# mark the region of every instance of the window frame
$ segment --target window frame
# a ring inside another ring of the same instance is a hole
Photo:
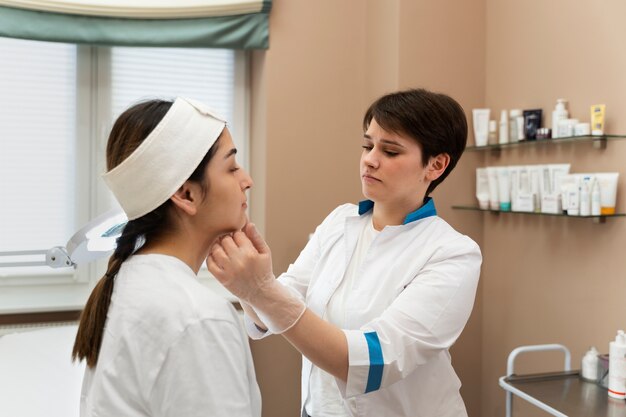
[[[101,173],[106,171],[104,155],[108,133],[112,124],[111,105],[111,47],[82,45],[77,45],[77,76],[76,137],[89,140],[76,140],[76,151],[75,208],[77,229],[99,215],[111,209],[110,193],[101,178]],[[108,259],[103,259],[84,265],[79,265],[74,268],[53,269],[46,266],[37,267],[37,272],[10,274],[0,268],[0,314],[74,310],[82,309],[94,285],[106,271]],[[232,127],[237,132],[234,139],[243,156],[239,163],[249,171],[249,137],[250,107],[249,52],[235,49],[234,102]],[[221,287],[204,267],[198,275],[201,282],[219,291]],[[63,245],[67,242],[58,242]]]

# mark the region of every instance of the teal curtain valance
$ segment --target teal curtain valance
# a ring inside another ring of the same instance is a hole
[[[143,19],[93,16],[45,12],[0,6],[0,36],[32,40],[100,45],[172,47],[200,47],[242,49],[267,49],[269,45],[269,14],[271,7],[271,0],[263,0],[261,10],[253,13],[214,16],[197,18],[160,19]]]

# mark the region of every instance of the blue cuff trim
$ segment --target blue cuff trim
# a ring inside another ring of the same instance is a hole
[[[383,371],[384,366],[382,350],[378,336],[376,332],[370,332],[368,333],[364,333],[368,346],[370,361],[370,365],[368,379],[365,393],[377,390],[381,387]]]
[[[436,216],[437,212],[435,206],[434,201],[431,197],[427,197],[424,201],[424,204],[420,208],[415,211],[408,214],[405,218],[403,224],[405,225],[412,222],[432,216]],[[358,212],[360,216],[370,211],[374,206],[374,202],[370,200],[364,200],[359,203],[359,207]]]

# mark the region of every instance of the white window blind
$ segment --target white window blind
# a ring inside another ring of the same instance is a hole
[[[0,251],[31,250],[48,249],[53,246],[64,244],[76,229],[75,216],[75,182],[76,100],[76,45],[63,44],[0,38],[0,166]]]
[[[233,116],[235,50],[207,49],[155,48],[136,48],[114,47],[111,53],[111,70],[112,114],[114,118],[132,104],[142,100],[154,98],[174,98],[178,96],[193,98],[207,104],[232,124]]]
[[[242,51],[211,49],[97,47],[0,38],[0,314],[18,312],[78,308],[83,305],[94,282],[101,277],[106,265],[106,259],[74,268],[53,269],[46,266],[3,266],[3,262],[41,261],[38,255],[19,256],[15,251],[44,251],[64,244],[87,221],[106,211],[116,204],[100,176],[104,172],[106,137],[115,118],[130,105],[146,99],[185,96],[202,101],[226,118],[239,151],[237,157],[242,165],[247,166],[247,85],[245,55]]]

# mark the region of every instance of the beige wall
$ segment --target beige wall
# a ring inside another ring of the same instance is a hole
[[[275,0],[271,21],[271,50],[253,55],[253,174],[258,184],[253,196],[252,219],[261,225],[273,250],[276,272],[283,272],[305,243],[308,235],[330,209],[342,202],[360,199],[357,171],[361,116],[368,103],[382,93],[414,85],[446,92],[458,99],[468,112],[474,107],[489,106],[497,117],[501,108],[544,108],[544,124],[548,124],[556,98],[566,97],[572,116],[587,120],[589,104],[606,103],[608,111],[607,130],[611,133],[626,133],[626,77],[626,55],[621,52],[626,29],[621,20],[626,13],[626,3],[621,1],[565,0],[515,2],[510,0],[437,1],[317,0]],[[453,361],[464,384],[462,391],[471,416],[504,416],[504,393],[497,385],[497,378],[505,373],[506,356],[516,345],[557,342],[566,344],[572,351],[575,367],[587,346],[596,345],[605,353],[616,329],[624,327],[626,282],[623,276],[626,262],[621,253],[626,244],[624,219],[613,219],[602,225],[579,219],[457,212],[450,209],[450,204],[474,202],[474,169],[478,166],[570,162],[574,171],[621,171],[626,150],[626,140],[609,143],[607,150],[597,150],[586,144],[514,149],[500,154],[466,153],[456,171],[435,194],[440,215],[479,242],[485,255],[478,301],[469,325],[453,350]],[[280,339],[253,343],[267,416],[297,415],[299,356]],[[562,362],[557,355],[520,359],[520,373],[558,368]],[[543,415],[536,410],[516,401],[516,415]],[[618,197],[618,211],[626,210],[623,198]],[[622,177],[618,195],[626,192]]]
[[[467,214],[475,219],[484,217],[483,250],[485,257],[482,279],[483,416],[504,416],[504,393],[497,386],[497,377],[505,373],[506,355],[518,345],[561,342],[570,348],[575,368],[579,369],[581,356],[590,345],[595,345],[603,352],[608,352],[608,343],[617,329],[626,327],[625,279],[626,259],[623,254],[626,243],[626,219],[611,219],[605,224],[594,224],[590,220],[512,215]],[[551,123],[551,112],[558,97],[569,98],[571,116],[588,121],[590,104],[607,103],[608,133],[626,134],[626,56],[623,52],[626,28],[623,23],[626,7],[624,1],[562,0],[540,1],[487,0],[486,105],[498,114],[501,108],[543,108],[548,114],[543,124]],[[565,144],[548,148],[527,148],[503,152],[500,157],[484,155],[482,163],[496,165],[571,162],[573,172],[621,171],[617,210],[626,210],[623,196],[626,191],[625,176],[626,140],[609,144],[606,150],[594,150],[590,144]],[[562,358],[552,355],[545,358],[531,357],[521,363],[520,372],[560,369]],[[545,415],[518,401],[514,409],[516,415]]]
[[[484,0],[458,6],[456,1],[362,0],[275,0],[271,16],[271,47],[266,53],[254,53],[252,65],[253,106],[252,121],[252,174],[257,186],[252,191],[251,217],[262,229],[272,249],[275,272],[280,274],[295,259],[306,242],[308,235],[336,205],[361,199],[358,165],[360,150],[362,115],[371,101],[384,93],[402,88],[419,86],[448,93],[459,100],[468,111],[484,102],[485,24]],[[279,337],[252,343],[264,404],[264,415],[274,417],[297,415],[299,402],[299,357],[291,347]],[[453,361],[464,384],[462,391],[471,415],[480,416],[480,347],[481,339],[480,306],[477,306],[466,331],[453,350]],[[435,197],[440,214],[460,230],[480,242],[482,230],[480,223],[450,210],[449,205],[473,199],[473,181],[470,175],[476,167],[477,156],[468,154]]]

